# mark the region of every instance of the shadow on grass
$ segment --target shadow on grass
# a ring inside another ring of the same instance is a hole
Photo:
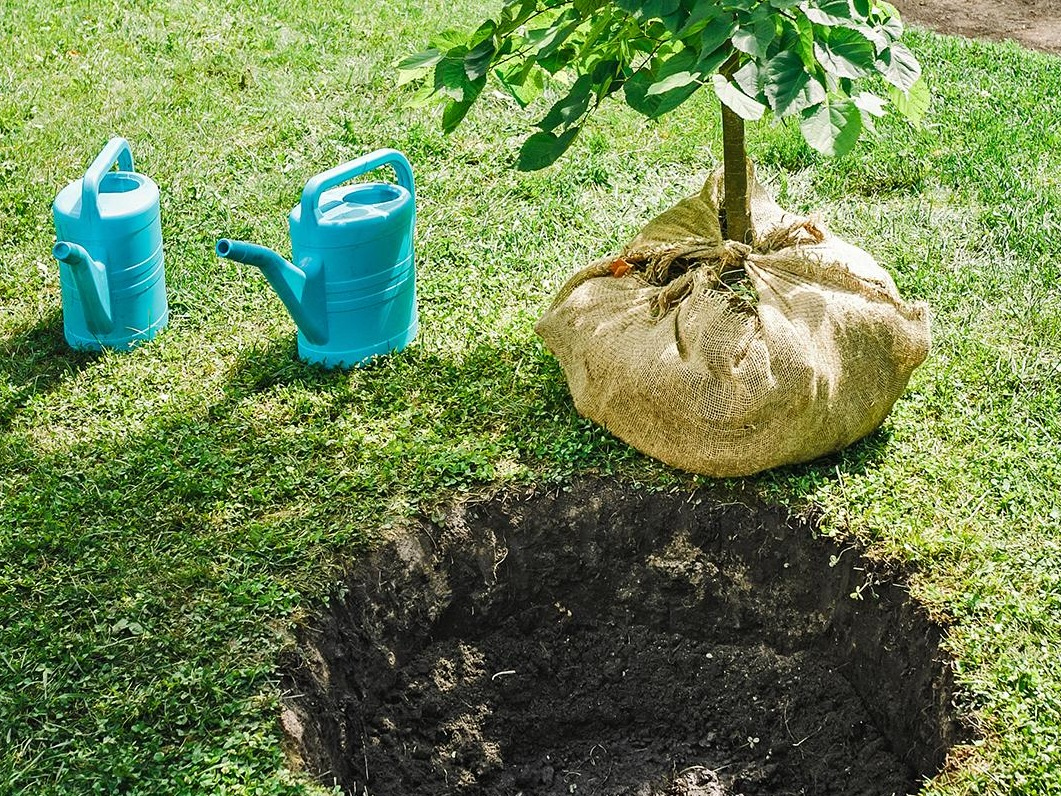
[[[0,522],[12,531],[4,545],[4,564],[15,593],[35,594],[37,603],[20,605],[15,621],[0,634],[9,648],[37,649],[36,663],[55,673],[42,686],[39,677],[12,699],[24,726],[59,728],[54,718],[78,695],[135,690],[143,707],[133,722],[120,699],[70,718],[60,732],[45,729],[13,742],[25,744],[39,771],[62,771],[63,761],[74,755],[92,762],[85,770],[110,773],[95,784],[106,791],[129,787],[139,754],[151,754],[164,770],[198,776],[202,760],[218,755],[248,725],[261,732],[261,746],[276,756],[273,715],[258,696],[272,689],[275,629],[299,606],[333,588],[338,573],[408,514],[427,513],[487,483],[560,480],[579,473],[626,474],[637,481],[686,481],[576,414],[559,367],[528,329],[445,356],[414,345],[367,368],[333,372],[298,361],[292,337],[245,351],[232,366],[217,399],[173,402],[124,434],[100,434],[46,454],[28,452],[20,489],[0,504]],[[4,342],[4,375],[32,384],[20,400],[7,402],[4,418],[93,358],[66,350],[57,316]],[[843,467],[869,467],[887,448],[886,434],[862,442]],[[790,482],[801,473],[827,479],[836,462],[817,463],[779,476]],[[181,672],[178,687],[157,672]]]
[[[74,350],[65,342],[61,309],[55,309],[35,324],[23,328],[0,341],[0,377],[5,383],[0,383],[0,429],[6,430],[19,410],[35,397],[49,393],[65,380],[99,357],[99,352]]]

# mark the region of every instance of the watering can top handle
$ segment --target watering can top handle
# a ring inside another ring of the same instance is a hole
[[[409,162],[401,152],[393,149],[385,148],[373,152],[312,177],[305,186],[301,198],[301,218],[320,220],[319,201],[323,192],[354,178],[372,171],[383,166],[390,165],[394,170],[399,184],[407,189],[411,194],[415,194],[413,171]]]
[[[127,140],[121,137],[112,137],[89,167],[84,177],[82,188],[82,208],[91,208],[91,213],[98,213],[98,194],[100,182],[116,162],[120,170],[132,172],[134,168],[133,158],[130,146]]]

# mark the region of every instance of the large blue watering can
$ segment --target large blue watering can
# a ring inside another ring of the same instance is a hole
[[[413,248],[415,213],[415,189],[412,169],[407,159],[395,149],[382,149],[312,177],[305,186],[300,203],[290,212],[289,225],[294,264],[267,248],[246,242],[221,239],[216,244],[217,255],[259,267],[291,314],[298,328],[297,341],[299,357],[306,361],[330,367],[350,367],[364,365],[373,357],[402,349],[414,338],[418,326]],[[343,185],[354,178],[388,165],[393,168],[399,184],[373,182]]]
[[[160,194],[157,184],[145,175],[135,173],[131,150],[125,138],[113,137],[91,164],[84,176],[61,189],[52,206],[57,238],[52,254],[59,262],[65,338],[72,347],[80,349],[128,349],[139,341],[151,339],[168,322],[160,215]],[[116,162],[119,171],[110,171]]]

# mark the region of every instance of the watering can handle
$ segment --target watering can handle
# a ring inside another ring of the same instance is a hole
[[[121,137],[113,137],[90,165],[83,180],[82,191],[82,213],[88,211],[98,218],[98,195],[100,182],[116,162],[120,170],[134,172],[134,164],[130,146],[127,140]]]
[[[394,169],[399,184],[407,189],[411,195],[415,195],[414,177],[411,165],[402,153],[394,149],[384,148],[371,153],[312,177],[304,188],[301,199],[301,218],[305,220],[312,219],[319,221],[321,217],[319,202],[323,192],[354,178],[389,164]]]

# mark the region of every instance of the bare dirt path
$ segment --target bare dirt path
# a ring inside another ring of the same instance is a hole
[[[893,0],[906,22],[920,25],[941,32],[986,39],[1003,40],[1010,39],[1030,48],[1061,55],[1061,0]]]

